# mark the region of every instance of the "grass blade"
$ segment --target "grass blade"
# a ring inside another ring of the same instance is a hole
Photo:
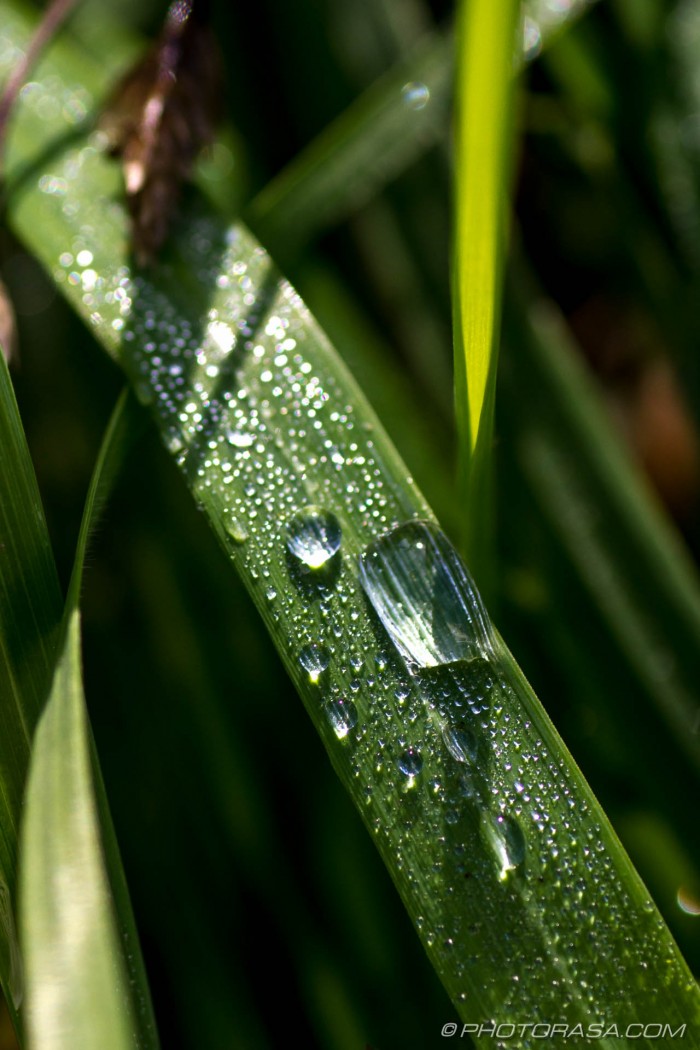
[[[4,356],[0,354],[0,597],[0,803],[0,982],[14,1021],[24,991],[14,920],[18,831],[30,744],[36,721],[49,688],[58,635],[62,603],[43,510]]]
[[[78,604],[88,539],[123,457],[140,430],[141,418],[127,389],[120,398],[108,425],[87,498],[64,615],[61,648],[51,691],[36,731],[29,769],[22,829],[21,886],[21,937],[26,965],[27,1002],[26,1006],[29,1046],[42,1049],[95,1045],[116,1049],[158,1046],[145,975],[117,844],[88,721],[82,682]]]
[[[79,614],[74,610],[68,622],[68,633],[47,706],[38,726],[30,771],[23,837],[22,931],[27,973],[27,1033],[30,1047],[45,1049],[96,1045],[112,1050],[142,1045],[134,1037],[135,1020],[129,1008],[129,982],[112,908],[101,843],[91,768],[88,724],[81,684]]]
[[[512,0],[494,5],[490,0],[462,3],[458,39],[454,241],[453,248],[453,305],[456,415],[459,446],[459,479],[464,508],[465,552],[478,577],[489,577],[488,537],[492,535],[490,469],[500,311],[510,185],[512,109],[516,31],[519,27],[519,2]]]

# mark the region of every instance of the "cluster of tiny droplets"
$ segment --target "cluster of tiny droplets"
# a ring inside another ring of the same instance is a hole
[[[643,970],[649,1001],[679,974],[677,959],[659,952],[661,920],[643,892],[632,902],[615,879],[610,831],[591,816],[597,810],[541,731],[496,651],[487,659],[411,673],[369,612],[357,579],[356,558],[383,532],[392,536],[409,519],[431,516],[376,424],[359,408],[356,393],[292,288],[277,278],[264,251],[239,227],[222,239],[216,222],[206,215],[192,220],[181,235],[188,281],[203,292],[202,309],[181,308],[177,273],[164,267],[157,278],[137,277],[103,253],[102,243],[127,245],[128,226],[116,192],[113,201],[104,202],[106,161],[98,134],[85,145],[67,153],[41,178],[28,225],[58,209],[75,232],[71,241],[56,246],[55,278],[131,374],[137,394],[158,417],[164,440],[210,515],[279,643],[309,708],[323,711],[324,736],[347,780],[360,783],[366,821],[392,867],[424,941],[456,998],[485,997],[501,1015],[521,1019],[522,989],[537,987],[537,1016],[552,1020],[565,992],[576,1015],[593,1016],[610,991],[595,984],[596,959],[616,960],[621,995]],[[57,83],[54,90],[66,125],[90,99]],[[17,57],[0,41],[0,72]],[[44,121],[46,106],[35,91],[35,119]],[[630,930],[627,947],[619,945],[619,930]],[[424,95],[409,84],[410,104]],[[551,941],[557,952],[552,978]],[[489,929],[499,930],[497,947]]]

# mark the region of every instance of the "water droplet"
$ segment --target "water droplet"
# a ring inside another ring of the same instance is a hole
[[[228,517],[224,522],[224,526],[229,537],[238,544],[242,544],[246,542],[249,537],[249,532],[243,523],[233,517]]]
[[[423,767],[423,760],[419,751],[413,748],[408,748],[397,758],[397,765],[400,771],[411,780],[415,779],[421,772]]]
[[[266,597],[270,602],[275,600],[277,596],[277,590],[271,586],[266,589]]]
[[[305,647],[301,652],[299,656],[299,662],[308,674],[310,682],[315,685],[319,683],[320,679],[324,672],[329,668],[330,658],[328,651],[323,647],[312,644]]]
[[[234,447],[244,449],[249,448],[255,443],[255,435],[249,432],[232,429],[226,430],[226,439],[228,443]]]
[[[340,549],[342,536],[340,525],[335,515],[314,506],[309,506],[288,521],[286,541],[289,552],[304,566],[310,570],[318,570],[327,565]]]
[[[430,100],[430,91],[426,84],[417,81],[413,81],[405,84],[402,89],[401,93],[404,101],[408,107],[414,110],[421,110],[425,108]]]
[[[507,877],[509,872],[518,867],[525,860],[526,845],[524,835],[520,826],[515,819],[505,814],[484,813],[483,825],[487,841],[493,850],[500,868],[499,879],[503,882]]]
[[[457,552],[437,526],[426,522],[408,522],[390,531],[367,547],[360,559],[360,575],[362,586],[394,644],[410,668],[427,668],[464,660],[473,660],[491,653],[490,623],[477,590]]]
[[[677,892],[677,905],[688,915],[697,917],[700,916],[700,896],[694,894],[684,886],[680,886]]]
[[[474,733],[468,728],[445,726],[443,730],[443,739],[451,755],[456,761],[464,763],[475,760],[477,753],[477,739]]]
[[[523,53],[526,61],[532,60],[540,53],[542,42],[542,37],[539,25],[535,20],[526,15],[523,22]]]
[[[326,713],[330,723],[338,739],[344,739],[352,729],[356,726],[358,718],[356,708],[353,702],[339,697],[328,702],[325,707]]]

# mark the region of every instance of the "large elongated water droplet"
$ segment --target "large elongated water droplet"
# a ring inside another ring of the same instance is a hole
[[[307,570],[318,570],[327,565],[340,549],[342,537],[341,527],[335,515],[315,506],[307,506],[287,523],[286,536],[287,547],[291,555]]]
[[[483,824],[485,836],[495,855],[499,868],[499,878],[503,881],[508,877],[508,873],[521,865],[525,858],[526,846],[524,835],[519,823],[513,818],[505,814],[484,813]]]
[[[491,650],[489,619],[477,590],[457,552],[437,526],[431,523],[415,521],[400,525],[368,546],[360,560],[360,576],[363,588],[390,637],[410,668],[414,670],[462,660],[472,660],[489,654]]]

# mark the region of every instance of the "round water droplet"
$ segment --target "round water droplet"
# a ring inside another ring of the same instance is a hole
[[[397,760],[397,765],[400,771],[406,776],[413,779],[421,773],[423,766],[423,760],[420,752],[413,748],[409,748],[401,754]]]
[[[524,834],[518,822],[513,818],[505,814],[498,814],[486,813],[484,817],[484,828],[486,837],[496,856],[499,866],[499,878],[502,882],[508,877],[508,873],[518,867],[525,860],[526,846]]]
[[[358,718],[356,708],[353,702],[342,698],[338,698],[328,702],[325,708],[328,719],[338,739],[344,739],[352,729],[356,726]]]
[[[309,570],[318,570],[327,565],[340,549],[342,536],[340,525],[335,515],[314,506],[308,506],[289,521],[287,525],[286,536],[287,547],[291,555]]]
[[[426,107],[430,99],[430,91],[426,84],[416,81],[405,83],[402,89],[402,97],[405,103],[413,110],[421,110]]]
[[[323,673],[329,668],[330,658],[328,651],[324,647],[312,644],[305,647],[301,652],[299,656],[299,662],[306,671],[310,681],[314,685],[318,684]]]

